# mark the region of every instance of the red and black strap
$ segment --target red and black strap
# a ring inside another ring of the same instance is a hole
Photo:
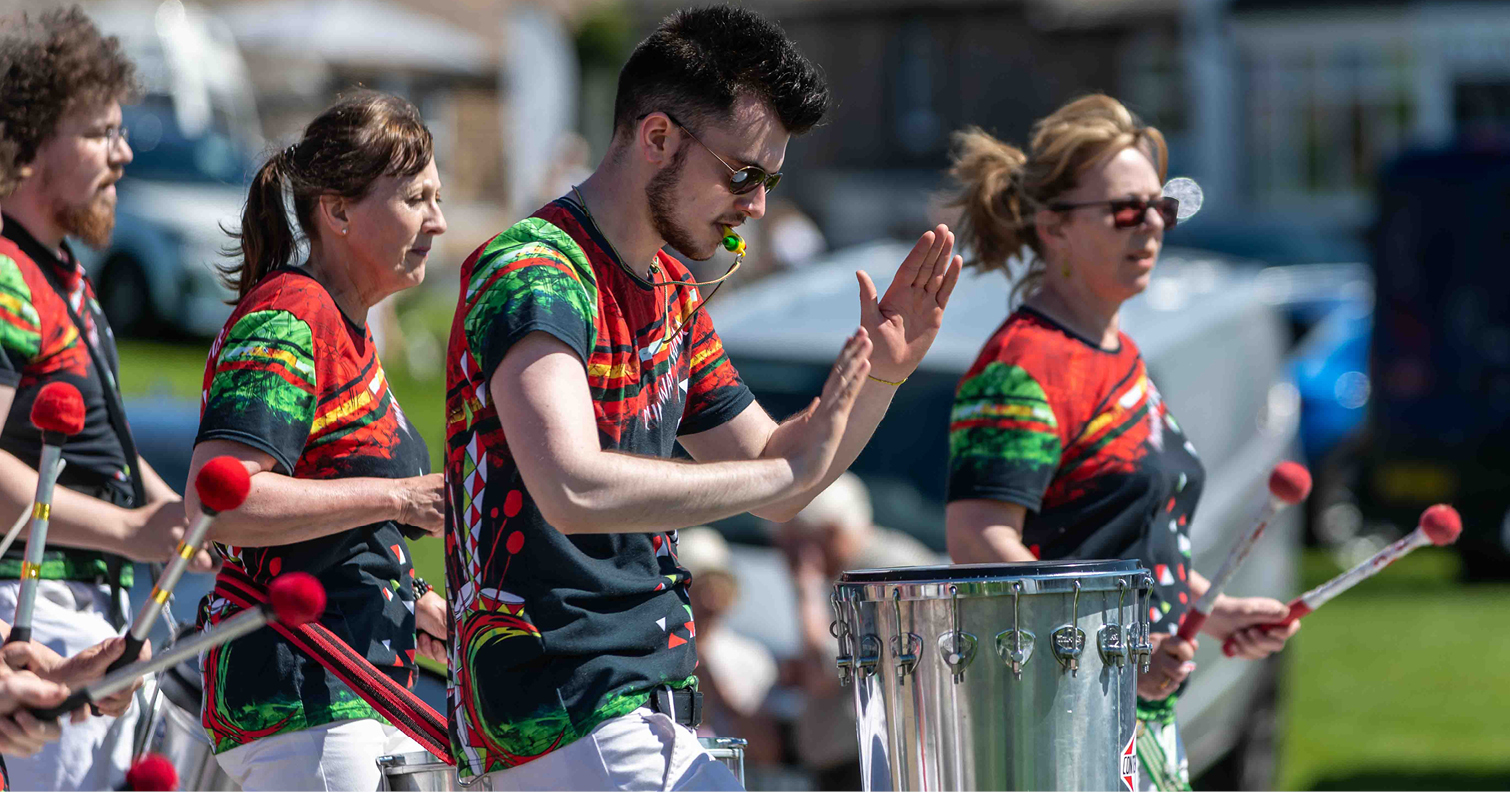
[[[318,622],[310,622],[294,628],[273,620],[270,625],[295,646],[333,674],[399,729],[444,762],[454,765],[446,720],[413,692],[379,670],[362,655]],[[228,565],[223,567],[216,580],[215,594],[243,609],[255,607],[266,600],[266,589],[237,568]]]

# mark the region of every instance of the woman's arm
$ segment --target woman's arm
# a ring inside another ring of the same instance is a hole
[[[278,546],[309,540],[388,520],[421,528],[436,536],[443,528],[443,475],[437,474],[400,479],[368,478],[347,478],[327,480],[298,479],[274,472],[275,460],[264,452],[233,441],[209,440],[195,446],[188,479],[192,482],[206,461],[225,454],[241,460],[251,475],[251,490],[240,508],[220,515],[208,533],[214,541],[246,547]],[[198,497],[192,486],[186,488],[186,506],[190,515],[199,513]]]
[[[955,501],[948,504],[946,511],[946,542],[951,561],[955,563],[994,563],[1032,561],[1037,559],[1022,542],[1022,533],[1027,508],[1019,504],[981,499]]]

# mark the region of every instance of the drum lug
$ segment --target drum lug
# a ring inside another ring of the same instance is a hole
[[[964,670],[972,661],[976,653],[977,639],[973,634],[957,631],[949,631],[940,635],[936,645],[945,663],[952,671],[954,684],[962,683]]]
[[[1085,632],[1074,625],[1078,624],[1078,601],[1082,587],[1081,581],[1077,579],[1074,583],[1074,593],[1072,603],[1072,615],[1070,623],[1055,629],[1051,634],[1050,641],[1052,651],[1061,664],[1074,675],[1078,675],[1078,660],[1084,650]]]
[[[1051,646],[1054,654],[1060,663],[1074,674],[1078,675],[1078,660],[1083,652],[1085,640],[1085,631],[1068,624],[1053,631],[1051,635]]]
[[[842,655],[836,658],[836,664],[839,674],[841,686],[846,686],[850,683],[853,666],[853,658],[847,655]]]
[[[1117,624],[1109,624],[1101,627],[1097,632],[1098,650],[1104,664],[1108,666],[1115,666],[1119,668],[1125,665],[1127,658],[1127,651],[1121,626]]]
[[[893,636],[891,640],[893,653],[896,659],[899,684],[905,684],[906,677],[914,671],[922,650],[923,645],[921,637],[913,633],[906,633],[903,635]]]
[[[1020,680],[1022,669],[1030,659],[1034,652],[1036,637],[1032,631],[1024,629],[1014,629],[1001,632],[995,638],[997,652],[1004,662],[1008,663],[1016,678]]]
[[[860,654],[853,662],[853,667],[857,677],[868,677],[874,674],[880,659],[882,644],[878,636],[874,635],[863,635],[860,641]]]
[[[1136,661],[1141,663],[1141,673],[1149,672],[1153,649],[1151,644],[1150,625],[1147,615],[1147,608],[1151,598],[1153,583],[1151,576],[1145,574],[1139,582],[1138,591],[1135,595],[1135,607],[1138,615],[1133,627],[1134,635],[1131,651]],[[1146,592],[1148,596],[1139,604],[1140,595]]]

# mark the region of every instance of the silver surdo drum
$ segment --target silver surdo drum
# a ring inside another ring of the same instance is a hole
[[[845,572],[836,583],[833,598],[840,678],[853,687],[863,784],[866,790],[1136,789],[1138,769],[1134,751],[1136,667],[1146,664],[1150,654],[1146,597],[1153,581],[1134,559],[915,567]]]

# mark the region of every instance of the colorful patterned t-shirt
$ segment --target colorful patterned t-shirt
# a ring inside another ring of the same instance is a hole
[[[286,269],[268,275],[241,300],[211,349],[205,372],[201,423],[196,441],[229,440],[264,451],[276,461],[275,472],[303,479],[402,478],[427,474],[430,459],[424,442],[408,421],[391,392],[367,328],[351,324],[319,282],[300,270]],[[282,572],[301,571],[317,576],[326,589],[327,607],[319,622],[404,686],[414,683],[415,655],[413,572],[408,546],[396,522],[386,521],[314,539],[268,547],[239,547],[217,544],[226,562],[265,585]],[[300,652],[271,629],[261,629],[204,654],[204,698],[202,720],[218,752],[268,736],[351,718],[378,718],[377,712],[314,660]],[[201,605],[200,623],[217,623],[236,612],[237,608],[211,593]]]
[[[545,332],[562,341],[582,359],[603,449],[647,456],[669,458],[677,436],[710,430],[735,417],[754,401],[727,358],[705,310],[683,324],[700,302],[695,286],[653,286],[623,267],[578,204],[562,198],[486,243],[465,262],[448,355],[447,448],[447,579],[452,609],[450,707],[453,749],[463,778],[516,766],[571,743],[605,720],[644,705],[652,687],[693,685],[695,628],[686,592],[689,574],[675,559],[676,532],[566,535],[547,524],[520,476],[487,387],[509,347],[531,332]],[[657,256],[661,280],[693,281],[681,264],[662,251]]]
[[[131,505],[130,467],[109,416],[106,388],[115,389],[119,363],[114,338],[81,266],[64,243],[62,259],[31,236],[17,220],[6,217],[0,240],[0,384],[17,389],[0,438],[0,447],[36,470],[41,448],[40,434],[30,422],[30,411],[43,385],[59,380],[77,387],[86,408],[84,430],[68,438],[61,452],[66,465],[58,483],[120,506]],[[40,577],[49,579],[102,580],[107,574],[107,556],[100,552],[52,547],[45,552]],[[0,561],[0,578],[19,578],[25,542],[18,540]],[[100,351],[108,370],[96,371],[86,341]],[[70,305],[85,325],[88,337],[82,336],[68,313]],[[132,564],[121,565],[121,585],[130,587]],[[67,295],[67,305],[58,288]]]
[[[1155,630],[1173,632],[1189,603],[1190,525],[1204,480],[1204,469],[1153,383],[1135,343],[1123,332],[1118,351],[1106,351],[1026,306],[1014,312],[988,342],[958,387],[951,416],[948,500],[987,499],[1021,504],[1028,509],[1022,541],[1035,556],[1045,559],[1139,558],[1156,578],[1149,616]]]

